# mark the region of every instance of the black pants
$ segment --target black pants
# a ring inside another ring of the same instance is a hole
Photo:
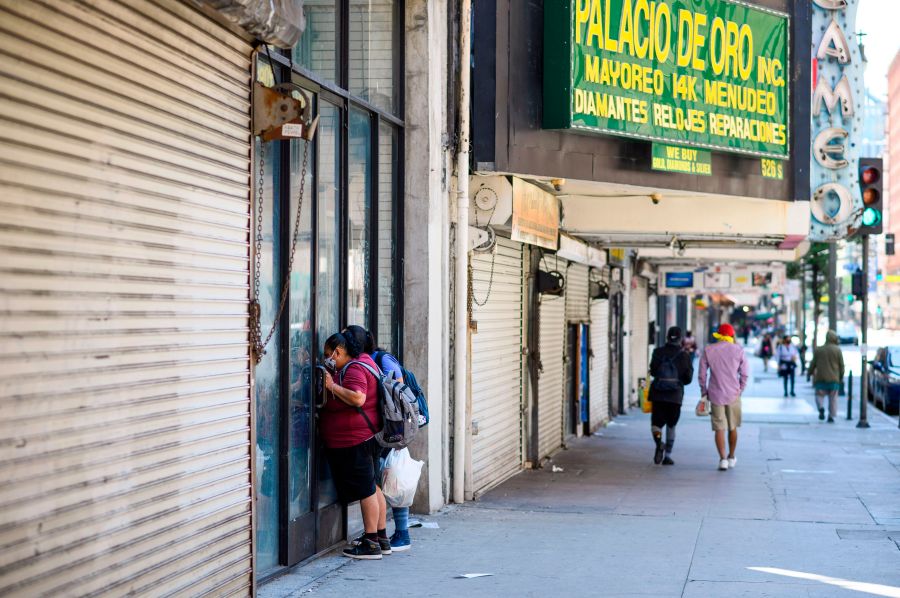
[[[671,453],[674,445],[675,437],[675,428],[679,420],[681,413],[681,404],[658,401],[652,402],[651,425],[651,429],[654,439],[661,438],[662,432],[662,428],[666,426],[666,432],[665,449],[667,454]]]
[[[795,392],[795,368],[793,364],[790,364],[786,370],[779,372],[783,379],[784,395],[787,396],[789,392],[792,396]]]

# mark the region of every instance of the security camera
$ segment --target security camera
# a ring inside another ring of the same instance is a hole
[[[653,205],[658,205],[662,199],[662,197],[663,197],[661,193],[652,193],[650,196],[651,202],[652,200]]]
[[[566,181],[567,180],[563,179],[557,178],[558,179],[553,179],[552,178],[551,183],[553,187],[557,192],[561,192],[564,185],[565,185]]]

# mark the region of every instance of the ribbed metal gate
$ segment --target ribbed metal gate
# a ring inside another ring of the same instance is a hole
[[[565,308],[565,296],[542,295],[538,313],[539,323],[539,349],[542,368],[538,384],[539,439],[538,443],[540,458],[546,457],[563,444],[564,360],[566,323]]]
[[[570,263],[566,273],[566,319],[570,322],[575,322],[586,323],[589,319],[589,267],[585,265],[576,263]]]
[[[639,379],[648,377],[650,343],[649,342],[649,308],[648,281],[642,277],[636,277],[636,286],[632,288],[630,304],[631,308],[631,349],[630,353],[631,363],[632,387],[633,392],[630,396],[633,402],[638,401]]]
[[[589,411],[590,427],[592,431],[609,419],[609,369],[610,365],[609,352],[609,299],[593,300],[590,309],[591,320],[590,329],[590,340],[592,356],[590,365],[589,382]]]
[[[0,595],[249,595],[251,591],[250,403],[247,334],[250,143],[250,42],[178,0],[96,0],[76,2],[2,0],[0,7],[0,262],[3,282],[0,292],[0,477]]]
[[[473,318],[477,323],[477,332],[472,335],[471,375],[472,379],[472,457],[473,491],[477,493],[496,485],[522,469],[523,457],[522,393],[523,383],[523,369],[521,349],[523,345],[523,299],[524,277],[522,244],[498,237],[494,254],[472,253],[472,273],[474,298],[481,302],[488,296],[487,303],[481,307],[473,303]]]

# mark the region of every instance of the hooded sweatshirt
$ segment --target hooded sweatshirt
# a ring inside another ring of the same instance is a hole
[[[840,384],[844,376],[844,362],[842,353],[839,346],[837,334],[833,331],[829,330],[826,335],[825,344],[815,349],[814,355],[808,369],[815,385]]]

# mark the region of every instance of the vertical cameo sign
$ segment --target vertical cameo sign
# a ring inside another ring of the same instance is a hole
[[[811,207],[810,240],[823,242],[847,238],[859,227],[863,206],[859,193],[858,168],[859,154],[852,140],[860,138],[862,127],[862,111],[861,107],[864,63],[858,46],[853,36],[858,0],[814,0],[812,46],[813,66],[811,128],[813,135],[811,169]]]

